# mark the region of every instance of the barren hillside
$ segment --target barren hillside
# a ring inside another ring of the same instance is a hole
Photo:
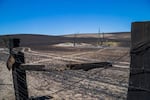
[[[20,38],[21,40],[21,46],[24,47],[31,47],[32,49],[47,50],[51,50],[55,49],[53,46],[54,45],[62,43],[73,43],[75,41],[76,43],[84,43],[88,44],[97,45],[97,43],[99,40],[98,34],[90,33],[92,34],[78,34],[76,35],[76,39],[74,40],[74,35],[57,36],[40,35],[28,34],[24,34],[10,35],[0,36],[0,45],[1,43],[0,47],[5,46],[2,44],[2,40],[4,39],[13,38]],[[113,42],[117,43],[121,46],[129,47],[130,43],[130,33],[128,32],[124,32],[120,33],[105,33],[103,42]],[[63,49],[65,48],[61,48],[59,49]],[[59,48],[56,48],[56,50],[57,49]]]
[[[130,58],[129,54],[130,48],[125,46],[120,47],[119,45],[113,46],[102,46],[98,47],[92,44],[93,41],[96,44],[97,40],[94,41],[94,34],[92,39],[91,36],[89,42],[88,39],[89,38],[80,36],[78,39],[81,39],[80,42],[91,45],[72,46],[68,46],[68,43],[74,39],[69,36],[64,36],[59,37],[35,35],[16,35],[12,36],[6,36],[9,37],[21,38],[21,46],[26,47],[31,47],[31,50],[24,48],[25,60],[25,64],[40,64],[45,65],[45,71],[27,71],[27,80],[29,95],[30,98],[38,98],[35,100],[43,100],[42,98],[54,100],[113,100],[125,100],[127,96],[128,82],[129,74]],[[2,47],[0,50],[0,100],[15,100],[13,85],[11,72],[6,67],[6,61],[8,57],[8,49]],[[113,34],[106,35],[108,38],[113,39],[117,42],[123,36],[129,39],[129,34],[119,34],[118,32],[118,37]],[[104,65],[100,65],[101,62],[108,62],[113,66]],[[69,65],[81,65],[81,68],[73,68]],[[59,43],[58,37],[60,39],[62,38]],[[57,44],[61,44],[61,46],[55,45]],[[89,70],[85,70],[88,66]],[[1,39],[5,37],[0,37]],[[85,42],[82,41],[87,41]],[[63,42],[63,47],[62,45]]]

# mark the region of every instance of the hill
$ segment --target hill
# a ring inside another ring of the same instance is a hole
[[[57,44],[64,43],[73,43],[75,41],[77,43],[82,43],[91,44],[95,46],[99,40],[101,40],[101,38],[99,39],[97,38],[101,37],[102,37],[102,33],[99,37],[97,33],[86,33],[82,34],[78,34],[74,35],[74,34],[59,36],[42,35],[34,34],[22,34],[10,35],[6,35],[0,36],[0,42],[1,40],[0,47],[4,47],[4,44],[2,44],[3,39],[14,38],[20,38],[21,40],[21,46],[24,47],[31,47],[33,49],[39,49],[48,50],[53,48],[56,49],[56,46],[55,48],[52,46]],[[106,42],[106,41],[109,42],[115,42],[119,43],[119,46],[129,46],[130,42],[130,32],[120,32],[116,33],[106,33],[105,32],[103,41]]]

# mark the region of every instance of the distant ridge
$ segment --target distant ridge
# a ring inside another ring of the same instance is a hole
[[[57,44],[62,43],[73,42],[74,40],[74,34],[65,35],[55,36],[50,35],[34,34],[13,34],[11,35],[1,35],[0,37],[0,47],[4,47],[4,46],[1,42],[4,38],[20,38],[21,40],[21,46],[24,47],[29,47],[39,49],[44,47],[45,48],[51,48],[51,46]],[[105,33],[104,35],[105,39],[109,40],[110,41],[114,41],[124,43],[128,43],[126,42],[130,43],[130,32],[118,32],[114,33],[115,32],[111,33]],[[95,45],[97,44],[98,34],[99,33],[82,33],[80,34],[76,34],[76,42],[81,43],[86,43]]]
[[[99,32],[101,33],[108,34],[130,34],[132,32],[105,32],[107,33],[103,32]],[[92,34],[98,34],[98,31],[97,33],[75,33],[62,35],[60,36],[64,36],[76,34],[82,34],[86,35],[87,34],[87,35]]]

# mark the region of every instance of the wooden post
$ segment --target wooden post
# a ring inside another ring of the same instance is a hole
[[[28,94],[27,84],[26,75],[26,70],[35,71],[45,71],[44,67],[46,66],[42,65],[28,65],[24,64],[25,62],[24,53],[23,53],[19,51],[16,53],[17,52],[13,52],[13,48],[19,47],[20,41],[20,39],[10,39],[9,42],[9,50],[10,54],[14,57],[15,61],[15,62],[12,67],[12,71],[13,81],[15,94],[16,100],[30,100]]]
[[[20,40],[18,39],[10,39],[9,42],[10,46],[9,44],[10,54],[14,56],[15,60],[15,62],[12,67],[12,71],[13,81],[15,93],[16,100],[28,100],[28,92],[26,78],[26,73],[24,69],[21,69],[20,65],[24,63],[24,53],[20,52],[15,53],[11,50],[14,49],[12,48],[19,47]]]
[[[20,66],[14,66],[13,71],[12,69],[13,81],[14,85],[15,93],[16,100],[28,100],[28,92],[26,78],[26,74],[25,70],[20,68]]]
[[[129,86],[128,91],[127,100],[150,100],[150,66],[150,22],[134,22],[133,24],[132,22],[131,37],[131,60],[130,71]]]
[[[18,64],[14,65],[13,71],[12,72],[13,76],[13,80],[15,92],[16,100],[30,100],[28,94],[27,84],[26,77],[26,70],[31,71],[46,71],[44,67],[46,66],[42,65],[27,65],[25,64],[17,65]]]

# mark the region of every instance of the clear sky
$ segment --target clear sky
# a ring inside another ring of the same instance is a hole
[[[131,23],[131,22],[138,21],[145,21],[150,20],[150,0],[0,0],[0,35],[7,34],[29,33],[39,34],[60,35],[64,34],[79,33],[77,32],[84,33],[93,33],[98,32],[98,29],[100,26],[101,32],[119,32],[130,31]]]

